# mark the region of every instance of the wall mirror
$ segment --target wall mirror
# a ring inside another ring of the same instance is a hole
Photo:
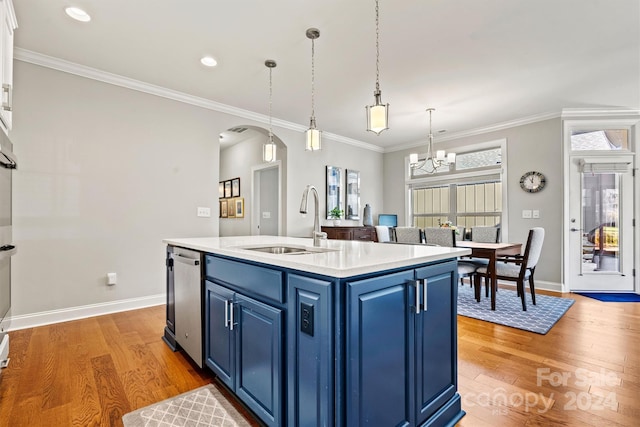
[[[331,220],[329,213],[332,209],[337,208],[343,210],[341,201],[342,191],[341,185],[342,179],[342,169],[337,167],[330,166],[326,166],[326,207],[327,213],[326,218]]]
[[[360,175],[359,171],[347,169],[346,172],[346,200],[345,219],[357,220],[359,219],[360,203]]]

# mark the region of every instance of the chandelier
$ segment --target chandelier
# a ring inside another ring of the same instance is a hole
[[[314,106],[315,96],[314,90],[315,76],[315,65],[314,61],[315,53],[315,47],[314,42],[320,35],[319,30],[315,28],[309,28],[306,32],[307,38],[311,39],[312,46],[311,53],[311,109],[310,126],[306,133],[306,142],[305,149],[308,151],[316,151],[321,149],[321,132],[316,127]]]
[[[426,110],[429,114],[429,126],[428,145],[426,157],[424,160],[420,160],[417,153],[410,153],[409,160],[412,171],[421,170],[428,173],[435,173],[438,168],[455,163],[456,153],[450,153],[446,154],[445,150],[437,150],[435,156],[433,154],[433,144],[432,121],[432,112],[436,110],[433,108],[429,108]],[[430,169],[425,169],[426,167]]]
[[[383,104],[381,98],[381,94],[379,82],[379,9],[378,0],[375,3],[376,27],[376,81],[374,93],[374,105],[366,105],[367,121],[367,131],[375,132],[378,136],[384,130],[388,129],[388,116],[389,104]]]
[[[273,138],[272,125],[272,69],[277,66],[276,61],[272,60],[266,60],[265,65],[269,70],[269,131],[268,140],[263,146],[263,161],[268,162],[276,162],[276,145]]]

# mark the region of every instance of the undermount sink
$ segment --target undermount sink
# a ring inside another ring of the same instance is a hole
[[[239,247],[241,249],[249,250],[273,254],[279,254],[298,255],[320,253],[336,251],[336,249],[332,249],[315,247],[293,246],[275,245],[271,245],[269,246],[261,246]]]

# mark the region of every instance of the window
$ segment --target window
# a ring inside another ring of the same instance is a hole
[[[572,131],[571,136],[571,151],[585,151],[590,150],[603,151],[624,150],[628,150],[628,129],[609,129],[607,130],[585,131]]]
[[[409,190],[410,224],[417,227],[437,227],[440,223],[448,221],[461,228],[485,225],[502,225],[503,203],[502,162],[502,154],[505,149],[506,141],[499,147],[483,147],[457,155],[456,163],[445,171],[429,174],[412,172],[411,178],[408,182]]]

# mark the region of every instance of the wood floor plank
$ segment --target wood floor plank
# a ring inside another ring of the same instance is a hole
[[[561,426],[570,427],[635,426],[640,418],[640,307],[638,303],[606,303],[577,295],[566,295],[576,302],[547,335],[541,335],[458,316],[458,382],[463,409],[468,413],[457,426],[464,427],[538,427]],[[183,352],[172,352],[161,339],[164,326],[165,306],[155,307],[11,332],[10,364],[0,377],[0,421],[10,419],[10,427],[18,426],[122,426],[120,416],[127,412],[216,381],[210,370],[198,368]],[[524,405],[516,399],[539,395],[539,401]],[[611,396],[614,403],[601,408],[602,396]],[[246,410],[236,403],[240,411],[251,420]],[[545,402],[554,402],[547,410]]]

